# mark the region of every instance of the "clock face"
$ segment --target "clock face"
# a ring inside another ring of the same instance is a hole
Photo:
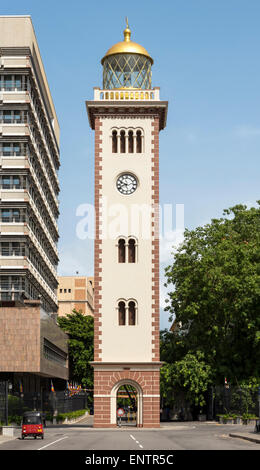
[[[122,175],[118,177],[116,185],[119,192],[125,195],[127,195],[131,194],[136,190],[137,186],[137,179],[131,174],[122,174]]]

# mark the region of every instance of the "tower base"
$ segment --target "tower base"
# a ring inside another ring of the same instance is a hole
[[[160,368],[163,363],[121,364],[96,362],[91,364],[94,366],[94,427],[99,428],[114,428],[118,426],[117,409],[118,409],[117,398],[117,392],[122,385],[130,385],[136,389],[136,403],[137,407],[136,416],[136,427],[141,428],[160,428]]]

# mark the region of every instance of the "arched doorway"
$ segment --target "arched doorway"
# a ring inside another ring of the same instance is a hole
[[[138,427],[142,426],[142,406],[143,396],[141,387],[135,381],[129,380],[123,380],[115,384],[111,392],[111,422],[120,426],[136,426]],[[124,410],[124,415],[120,417],[118,416],[118,412],[119,408]]]
[[[117,393],[117,426],[137,426],[137,392],[136,388],[132,385],[128,384],[123,384],[118,388]]]

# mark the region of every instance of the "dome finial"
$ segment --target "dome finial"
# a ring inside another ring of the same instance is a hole
[[[124,41],[129,42],[131,39],[131,31],[129,27],[128,21],[128,17],[124,18],[126,19],[126,29],[124,31]]]

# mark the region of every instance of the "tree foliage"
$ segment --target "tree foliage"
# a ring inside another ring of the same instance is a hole
[[[205,394],[211,381],[211,367],[205,362],[203,353],[198,350],[195,354],[189,353],[181,360],[171,363],[165,363],[161,369],[161,393],[168,403],[170,403],[173,389],[174,387],[174,394],[180,395],[183,390],[186,400],[195,405],[201,407],[205,404]]]
[[[174,254],[173,264],[166,268],[166,285],[170,288],[167,310],[170,314],[170,319],[174,321],[174,331],[170,338],[167,334],[162,338],[167,342],[163,346],[163,355],[166,349],[174,353],[170,361],[178,361],[190,353],[195,354],[198,350],[202,352],[207,363],[211,368],[215,381],[222,383],[225,377],[234,382],[255,376],[260,377],[260,213],[259,200],[258,207],[249,208],[241,204],[224,211],[222,218],[212,220],[210,224],[195,229],[185,231],[183,243]]]
[[[93,388],[93,369],[89,362],[93,361],[94,353],[94,321],[93,317],[84,315],[80,312],[74,311],[64,317],[58,317],[58,324],[69,336],[69,367],[70,379],[87,388]]]

